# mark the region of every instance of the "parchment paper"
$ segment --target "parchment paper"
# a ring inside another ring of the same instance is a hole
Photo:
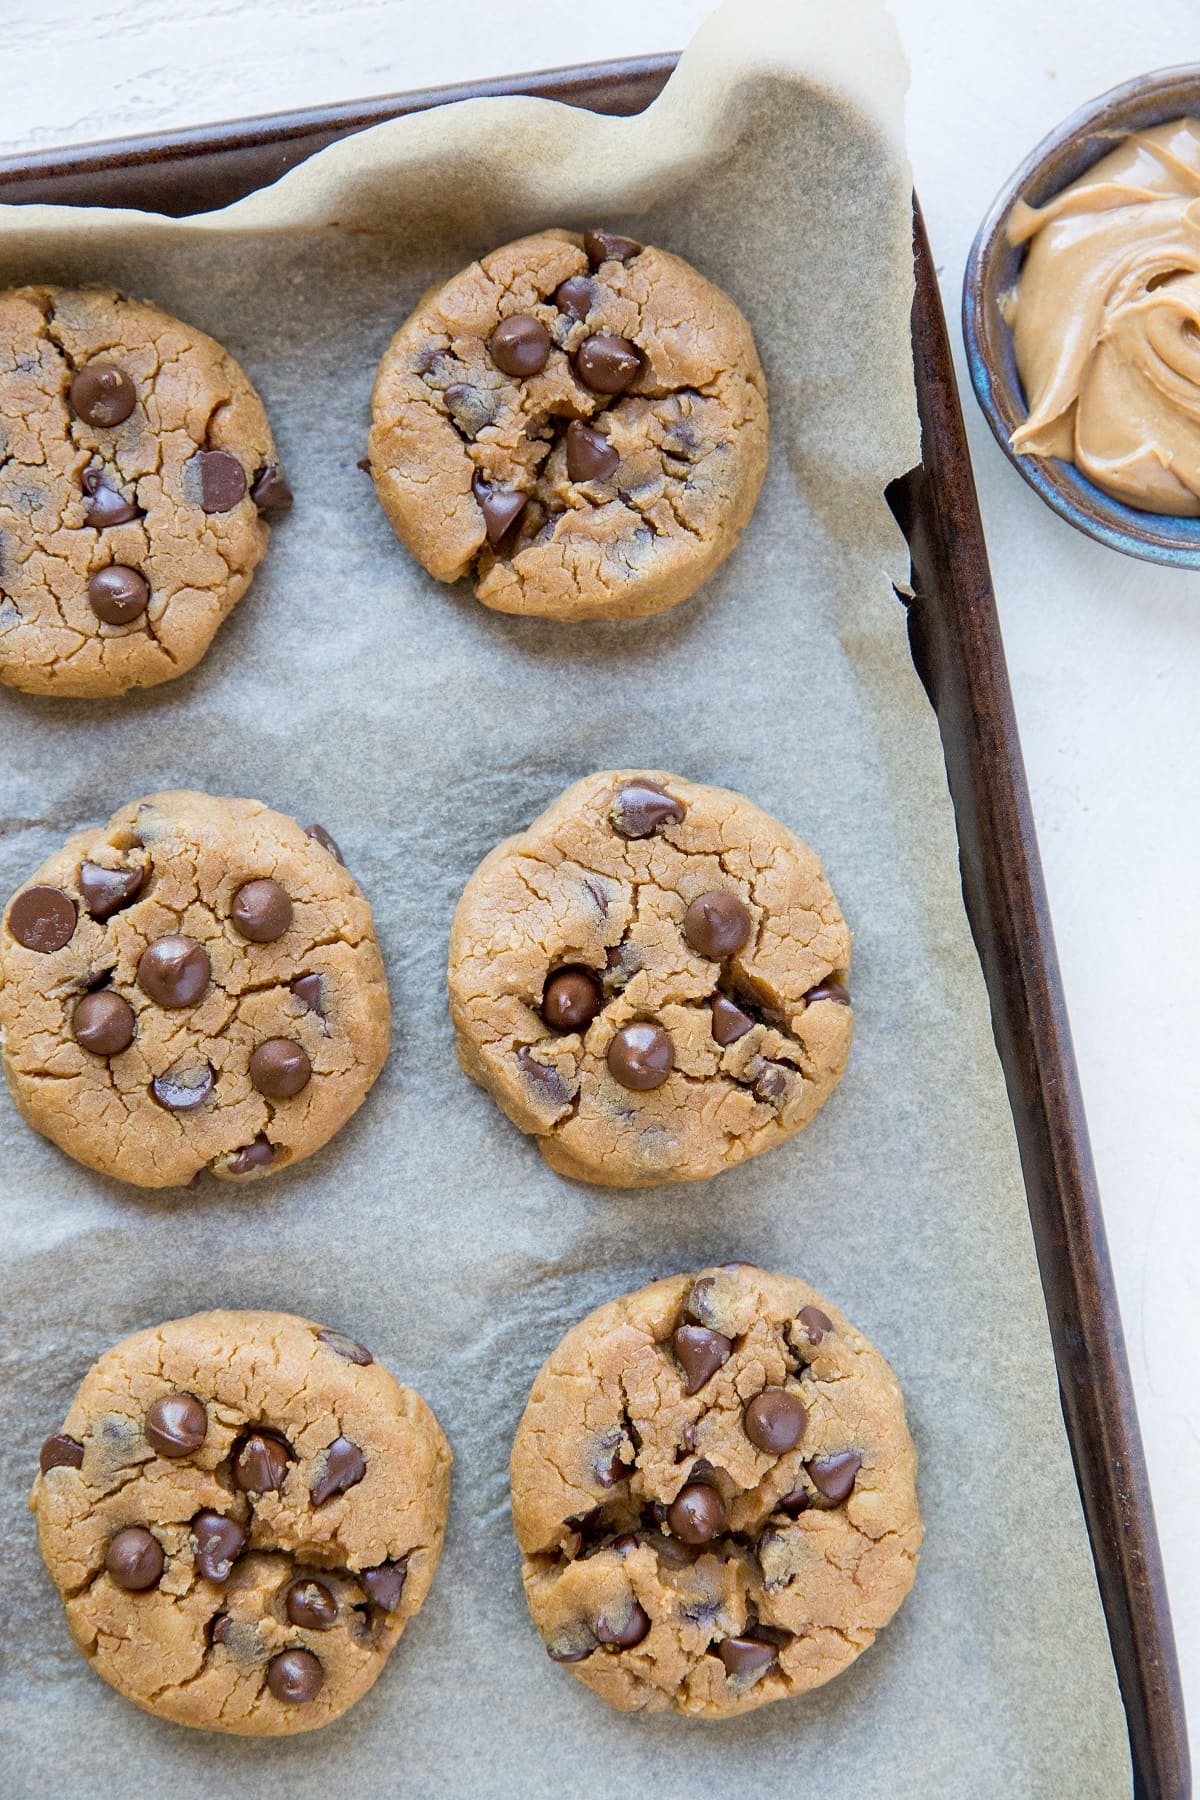
[[[10,893],[68,831],[153,788],[179,785],[253,796],[333,830],[374,906],[394,994],[396,1043],[387,1069],[359,1116],[323,1154],[268,1185],[145,1196],[77,1167],[29,1131],[0,1099],[2,1286],[4,1687],[0,1787],[12,1795],[166,1796],[773,1794],[1109,1796],[1130,1791],[1124,1725],[1068,1454],[1007,1104],[958,885],[955,837],[935,722],[913,673],[890,579],[906,561],[880,493],[918,454],[909,344],[910,186],[899,121],[905,71],[889,24],[873,0],[735,0],[702,32],[661,100],[640,119],[604,119],[531,100],[482,101],[389,124],[339,145],[225,214],[183,224],[103,212],[0,211],[0,278],[103,282],[151,296],[228,344],[261,387],[297,497],[248,596],[191,677],[112,705],[0,698],[0,892]],[[895,1622],[852,1670],[815,1696],[720,1725],[616,1714],[548,1661],[524,1608],[507,1504],[507,1452],[534,1373],[563,1330],[601,1300],[659,1274],[736,1257],[806,1274],[894,1360],[918,1444],[927,1538],[915,1591]],[[38,1450],[94,1356],[135,1327],[213,1304],[294,1308],[359,1336],[434,1405],[457,1453],[448,1541],[432,1594],[371,1695],[332,1727],[287,1743],[192,1734],[136,1712],[94,1677],[72,1647],[23,1506]],[[801,1139],[705,1186],[623,1194],[564,1183],[456,1067],[443,983],[453,902],[478,859],[583,772],[641,762],[744,790],[818,848],[855,933],[856,1044],[844,1085]],[[567,627],[497,616],[426,577],[397,545],[361,472],[372,372],[391,334],[426,285],[521,231],[597,221],[678,250],[731,292],[753,323],[770,384],[774,448],[765,493],[741,548],[697,598],[648,623]]]

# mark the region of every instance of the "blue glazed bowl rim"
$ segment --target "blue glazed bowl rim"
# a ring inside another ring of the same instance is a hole
[[[1016,366],[1012,334],[1000,311],[1000,298],[1014,285],[1024,253],[1009,246],[1004,227],[1018,198],[1040,205],[1086,171],[1130,132],[1177,117],[1200,113],[1200,63],[1155,71],[1119,85],[1085,104],[1041,141],[1002,188],[979,228],[967,261],[963,286],[962,325],[969,374],[979,405],[1002,450],[1024,479],[1056,513],[1090,537],[1126,555],[1180,568],[1200,568],[1200,517],[1176,517],[1143,512],[1110,497],[1067,461],[1014,453],[1009,434],[1026,418],[1028,409]]]

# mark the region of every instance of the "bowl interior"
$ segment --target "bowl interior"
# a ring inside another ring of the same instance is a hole
[[[997,197],[975,240],[964,277],[963,330],[970,374],[977,398],[999,443],[1024,478],[1054,510],[1084,532],[1124,553],[1181,567],[1200,568],[1200,518],[1178,518],[1140,511],[1112,498],[1070,464],[1059,459],[1014,454],[1010,434],[1026,417],[1027,407],[1016,364],[1012,334],[1001,312],[1002,299],[1016,284],[1025,250],[1009,244],[1005,226],[1017,199],[1040,206],[1080,176],[1129,133],[1180,117],[1200,114],[1200,65],[1190,65],[1141,76],[1096,99],[1063,123],[1038,146]]]

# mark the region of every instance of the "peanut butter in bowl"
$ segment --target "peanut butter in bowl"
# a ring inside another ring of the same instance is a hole
[[[1017,202],[1006,225],[1010,244],[1028,246],[1016,287],[1006,298],[1005,309],[1029,412],[1010,440],[1016,454],[1064,458],[1108,494],[1134,508],[1157,514],[1200,517],[1200,119],[1182,118],[1134,133],[1041,208]]]

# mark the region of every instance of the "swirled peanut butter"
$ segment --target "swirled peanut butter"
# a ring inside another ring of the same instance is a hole
[[[1030,413],[1010,441],[1019,453],[1066,458],[1105,491],[1132,506],[1159,514],[1200,515],[1200,119],[1175,120],[1132,135],[1041,209],[1017,203],[1007,227],[1011,243],[1029,245],[1019,281],[1006,309]]]

